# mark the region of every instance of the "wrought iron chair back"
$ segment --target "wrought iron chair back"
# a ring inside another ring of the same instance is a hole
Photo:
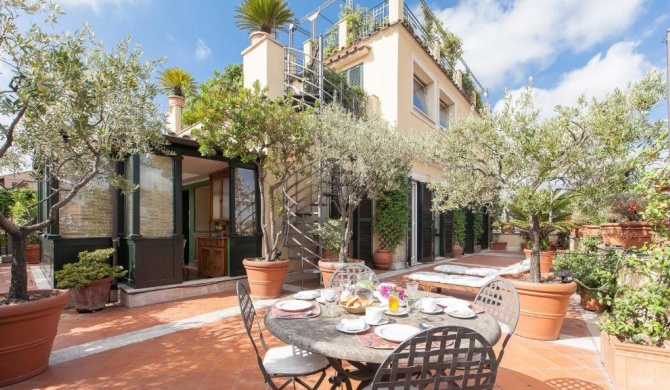
[[[471,329],[457,326],[443,326],[429,329],[418,334],[400,344],[379,368],[371,386],[371,390],[420,389],[466,389],[470,390],[493,389],[496,380],[498,364],[492,347],[482,335]]]
[[[519,296],[517,290],[509,280],[498,278],[491,280],[491,281],[482,287],[475,298],[474,303],[490,315],[496,318],[498,322],[506,327],[507,333],[503,341],[502,348],[498,356],[498,364],[501,360],[504,353],[505,347],[515,330],[519,319],[520,307]]]
[[[340,287],[342,283],[348,281],[351,275],[355,275],[359,277],[370,278],[373,283],[377,284],[379,283],[379,279],[373,270],[363,264],[353,263],[351,264],[347,264],[339,268],[334,272],[327,287],[335,288]]]

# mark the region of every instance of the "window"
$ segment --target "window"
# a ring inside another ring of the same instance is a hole
[[[359,87],[363,87],[363,65],[362,63],[343,71],[343,75],[347,81],[348,85],[351,87],[357,86]]]
[[[439,125],[444,129],[448,129],[449,122],[450,118],[450,106],[446,103],[441,100],[440,102],[439,119]]]
[[[413,103],[414,107],[418,109],[425,114],[429,116],[428,103],[428,90],[426,85],[415,76],[413,84]]]

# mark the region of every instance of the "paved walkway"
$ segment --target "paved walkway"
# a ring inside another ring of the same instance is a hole
[[[50,367],[43,373],[8,389],[96,389],[105,388],[144,389],[265,389],[255,357],[240,318],[235,294],[231,292],[139,308],[129,309],[110,304],[104,311],[88,314],[78,314],[73,309],[62,312],[58,335],[55,341]],[[560,389],[610,390],[611,386],[598,355],[596,342],[587,325],[596,319],[591,313],[583,313],[574,299],[563,326],[560,339],[553,342],[541,342],[513,336],[507,347],[496,385],[496,389]],[[488,252],[461,258],[458,263],[503,267],[524,257],[520,252]],[[430,271],[436,264],[404,270],[381,273],[382,281],[404,283],[404,275],[421,267]],[[259,301],[254,303],[261,317],[273,300]],[[285,285],[285,294],[300,290],[299,282]],[[0,287],[6,282],[7,274],[4,265],[0,270]],[[267,333],[270,346],[282,345]],[[472,300],[472,295],[459,295]],[[450,262],[453,260],[442,260],[438,263]],[[326,382],[321,388],[330,388]]]

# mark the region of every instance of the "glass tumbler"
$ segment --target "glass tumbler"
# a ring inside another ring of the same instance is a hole
[[[399,295],[397,292],[393,291],[389,293],[388,301],[389,309],[391,312],[395,312],[399,311],[400,306],[400,302]]]

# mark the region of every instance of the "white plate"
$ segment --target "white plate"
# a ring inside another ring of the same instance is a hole
[[[425,314],[436,314],[441,313],[445,310],[443,308],[439,307],[435,307],[435,309],[431,311],[425,310],[421,308],[419,308],[420,311]]]
[[[356,330],[345,330],[341,322],[336,324],[336,329],[339,331],[350,334],[355,334],[363,332],[368,330],[369,328],[370,330],[370,326],[366,323],[364,328]]]
[[[458,318],[470,318],[475,317],[476,314],[470,308],[462,306],[451,306],[453,307],[448,307],[444,309],[444,312],[449,315]]]
[[[326,301],[322,298],[320,296],[316,298],[315,297],[315,301],[321,304],[326,304]]]
[[[385,318],[381,318],[377,323],[371,323],[366,320],[365,321],[365,317],[364,320],[367,324],[374,326],[384,325],[390,322],[389,320]]]
[[[280,309],[286,311],[303,311],[313,306],[310,302],[302,300],[284,300],[284,301],[277,302],[275,306]]]
[[[316,291],[310,290],[312,291],[301,291],[293,295],[294,298],[302,300],[312,300],[318,297],[320,297],[320,293]]]
[[[466,306],[466,307],[470,305],[470,302],[460,299],[452,297],[446,297],[442,298],[438,298],[436,301],[437,305],[444,307],[453,306]]]
[[[385,314],[392,316],[403,316],[408,314],[409,313],[407,309],[400,309],[399,311],[393,312],[389,310],[384,311]]]
[[[375,329],[375,334],[382,338],[390,341],[399,342],[405,341],[421,331],[420,329],[409,325],[401,324],[389,324],[380,326]]]

